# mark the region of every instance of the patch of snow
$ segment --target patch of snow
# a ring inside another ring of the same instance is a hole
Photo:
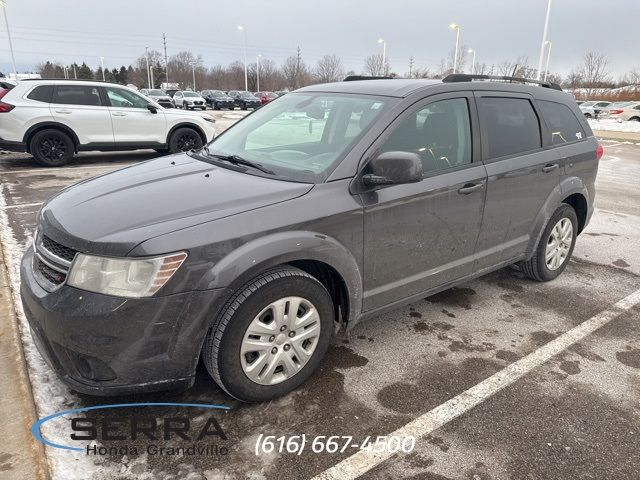
[[[588,119],[588,123],[593,130],[608,131],[627,132],[636,133],[640,133],[640,122],[630,121],[625,121],[619,122],[614,119]]]

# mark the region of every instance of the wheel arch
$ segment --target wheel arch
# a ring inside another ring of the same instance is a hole
[[[173,126],[172,126],[167,135],[166,142],[168,146],[171,138],[171,137],[176,130],[180,128],[190,128],[196,131],[202,140],[203,144],[207,144],[207,139],[205,134],[201,127],[195,123],[187,122],[181,122]]]
[[[26,152],[30,154],[30,142],[33,136],[38,132],[47,129],[55,129],[64,132],[70,136],[74,145],[74,153],[77,153],[80,142],[78,137],[74,131],[68,126],[58,122],[46,121],[31,126],[25,133],[23,139],[25,146]]]
[[[360,316],[362,301],[362,281],[359,267],[355,259],[349,251],[335,239],[318,233],[303,231],[277,233],[253,240],[232,251],[212,267],[200,282],[199,289],[225,288],[235,291],[265,270],[282,265],[290,265],[306,272],[318,279],[327,289],[332,297],[336,311],[336,319],[341,318],[344,324],[353,325]]]

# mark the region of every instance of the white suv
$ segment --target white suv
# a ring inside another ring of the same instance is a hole
[[[30,152],[37,162],[46,166],[58,166],[68,163],[78,151],[98,150],[103,151],[151,149],[161,152],[177,152],[200,148],[205,143],[213,139],[215,133],[213,117],[205,114],[166,109],[135,91],[122,85],[100,82],[68,80],[24,80],[11,89],[0,89],[0,149]]]

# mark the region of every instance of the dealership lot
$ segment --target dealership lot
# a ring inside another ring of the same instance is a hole
[[[320,371],[298,390],[276,401],[255,405],[238,404],[220,391],[201,368],[194,388],[188,391],[109,399],[111,403],[138,402],[224,403],[233,409],[221,418],[231,451],[225,458],[201,457],[188,458],[115,456],[99,462],[100,478],[205,478],[304,478],[316,476],[353,453],[254,455],[254,444],[259,435],[351,435],[355,439],[388,434],[428,412],[588,320],[640,288],[640,236],[640,147],[605,141],[605,155],[600,164],[595,215],[589,228],[579,237],[573,259],[562,277],[549,284],[532,283],[513,269],[505,269],[394,312],[376,317],[337,337]],[[520,478],[633,478],[640,469],[637,447],[640,430],[640,306],[624,310],[604,326],[469,411],[418,441],[414,454],[397,455],[371,469],[359,468],[364,478],[483,479]],[[54,169],[38,168],[25,153],[0,156],[0,218],[7,222],[2,244],[16,283],[16,265],[33,229],[35,214],[43,201],[70,184],[154,157],[154,151],[112,154],[83,154],[69,167]],[[34,395],[41,414],[72,407],[98,405],[105,400],[75,395],[60,385],[30,348],[26,334],[27,353],[34,382]],[[51,452],[55,478],[66,478],[65,473],[98,468],[87,456],[74,457],[70,452]],[[210,112],[217,118],[219,131],[241,117],[242,112]],[[168,408],[157,415],[173,412]]]

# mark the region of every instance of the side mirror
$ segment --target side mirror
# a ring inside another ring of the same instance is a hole
[[[153,105],[148,103],[147,108],[152,114],[156,114],[157,112],[157,108]]]
[[[400,151],[383,152],[382,154],[370,161],[368,168],[371,173],[366,174],[362,177],[364,185],[372,187],[384,185],[401,184],[418,182],[423,179],[423,167],[421,159],[416,153]]]

